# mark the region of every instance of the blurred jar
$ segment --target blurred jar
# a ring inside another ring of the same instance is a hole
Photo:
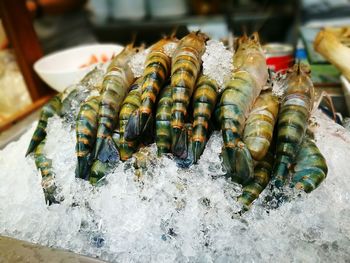
[[[135,20],[144,18],[146,14],[145,0],[112,0],[111,3],[112,17],[116,19],[128,19]]]
[[[17,65],[13,52],[7,49],[0,51],[0,120],[10,117],[13,114],[21,110],[25,107],[30,105],[32,102],[28,91],[22,75]]]
[[[149,1],[149,5],[150,13],[151,17],[161,18],[170,17],[174,17],[186,15],[188,12],[188,8],[187,1],[185,0],[147,0]]]
[[[220,7],[220,1],[214,0],[191,0],[191,4],[193,11],[196,15],[202,15],[215,14],[219,13]]]

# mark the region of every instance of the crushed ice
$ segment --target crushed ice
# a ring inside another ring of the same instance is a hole
[[[270,73],[274,75],[272,75],[272,92],[276,97],[281,98],[284,94],[286,87],[286,83],[285,79],[286,75],[272,73]]]
[[[133,56],[130,61],[129,64],[130,67],[133,73],[135,78],[137,78],[141,77],[145,68],[145,63],[147,56],[150,51],[150,48],[146,49],[144,49],[134,55]]]
[[[231,76],[233,69],[233,62],[232,64],[233,56],[233,52],[229,50],[225,47],[223,43],[217,40],[208,40],[206,46],[206,50],[202,57],[203,65],[203,74],[217,82],[220,90],[224,88],[225,83]]]
[[[165,53],[168,57],[172,57],[178,44],[175,42],[170,42],[166,44],[166,46],[165,44],[163,48]]]
[[[49,120],[47,140],[45,148],[48,157],[52,159],[57,184],[64,199],[61,204],[47,206],[44,201],[40,175],[36,168],[32,157],[24,158],[25,152],[33,132],[35,124],[17,141],[10,144],[0,152],[0,234],[50,246],[68,249],[79,253],[115,262],[164,262],[245,262],[266,261],[283,262],[287,259],[292,262],[340,262],[350,258],[350,186],[348,174],[350,169],[350,133],[329,120],[318,112],[316,118],[319,125],[316,129],[316,142],[327,160],[329,168],[329,175],[319,188],[307,195],[292,190],[287,195],[288,201],[276,208],[279,199],[271,198],[271,191],[266,190],[247,213],[238,216],[239,204],[235,201],[242,189],[224,178],[219,155],[222,144],[220,133],[214,132],[199,163],[188,169],[179,169],[173,160],[167,157],[157,158],[155,144],[144,150],[148,155],[147,169],[139,181],[135,176],[133,160],[118,164],[100,187],[92,187],[88,182],[74,178],[75,160],[75,131],[61,119],[55,117]]]

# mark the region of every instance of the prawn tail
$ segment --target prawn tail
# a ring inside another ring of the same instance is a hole
[[[249,182],[253,179],[254,175],[254,169],[253,160],[250,153],[248,149],[244,143],[240,141],[235,147],[224,147],[222,153],[223,160],[223,164],[232,180],[243,185],[247,184]]]
[[[102,162],[115,162],[119,160],[120,158],[118,150],[114,142],[111,137],[107,137],[105,138],[97,138],[96,143],[96,149],[99,149],[99,151],[95,153],[96,158]]]
[[[82,157],[78,157],[78,162],[76,168],[76,175],[79,179],[80,178],[87,180],[89,176],[90,169],[89,158],[86,156]]]
[[[180,129],[176,128],[172,130],[173,132],[173,136],[172,151],[175,156],[181,158],[181,159],[185,159],[187,157],[188,147],[188,141],[186,128]]]

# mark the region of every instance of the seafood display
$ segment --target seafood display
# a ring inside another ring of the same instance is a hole
[[[134,48],[132,43],[123,49],[120,54],[114,57],[109,66],[106,74],[103,80],[99,111],[96,144],[94,153],[94,157],[104,162],[109,160],[113,161],[118,158],[118,153],[115,147],[112,139],[112,135],[121,105],[130,87],[134,80],[133,74],[128,64],[131,58],[131,56],[137,52],[137,48]]]
[[[171,145],[172,141],[171,132],[171,119],[172,97],[172,87],[169,85],[162,90],[158,104],[156,115],[156,143],[159,156],[165,153],[171,153]]]
[[[172,116],[171,120],[172,134],[172,148],[177,150],[172,152],[178,156],[185,154],[186,149],[184,149],[178,145],[180,143],[184,145],[180,138],[185,138],[186,131],[183,129],[185,124],[185,119],[187,116],[187,110],[195,85],[196,80],[201,68],[201,58],[205,50],[205,43],[208,37],[204,34],[199,32],[192,32],[180,40],[173,56],[172,61],[171,76],[172,98],[172,108],[171,112]]]
[[[179,40],[172,36],[164,38],[151,46],[145,61],[143,75],[138,78],[134,75],[128,63],[137,52],[137,48],[130,44],[119,54],[115,56],[99,82],[92,83],[81,98],[79,89],[57,95],[43,108],[39,123],[28,148],[27,155],[34,151],[36,166],[41,172],[44,181],[53,181],[54,173],[51,169],[50,160],[45,157],[44,152],[47,120],[55,114],[66,120],[73,119],[72,128],[76,129],[76,176],[89,181],[93,185],[98,185],[116,166],[117,162],[125,162],[126,167],[134,167],[137,180],[142,181],[142,172],[146,170],[147,146],[155,142],[159,158],[171,158],[181,170],[199,163],[213,130],[217,129],[221,131],[223,142],[221,155],[222,167],[226,177],[242,186],[242,194],[237,198],[243,210],[247,210],[269,184],[277,189],[292,186],[308,193],[317,188],[327,175],[327,166],[326,161],[312,140],[305,135],[314,101],[314,91],[309,68],[299,62],[286,72],[283,81],[283,95],[279,97],[271,91],[271,86],[265,89],[268,79],[268,73],[265,56],[261,48],[257,33],[239,38],[237,48],[232,58],[232,69],[230,78],[224,84],[208,76],[202,68],[202,56],[206,49],[207,36],[200,32],[193,32]],[[169,44],[177,46],[172,56],[167,50]],[[45,186],[43,191],[50,192],[55,190]],[[77,104],[77,109],[71,109],[74,100]],[[55,201],[46,196],[51,203]]]
[[[130,116],[140,107],[141,103],[141,89],[140,85],[141,79],[139,79],[131,86],[129,94],[126,97],[122,105],[119,116],[119,140],[114,136],[113,138],[119,150],[120,160],[124,161],[130,158],[133,153],[137,151],[139,142],[138,143],[138,138],[135,138],[126,140],[126,129]]]
[[[222,154],[225,168],[233,179],[240,183],[246,183],[253,179],[253,161],[250,153],[247,147],[242,140],[243,130],[246,119],[253,104],[260,93],[268,78],[268,74],[265,56],[260,45],[258,34],[254,33],[251,37],[244,36],[239,39],[238,43],[238,47],[233,59],[234,69],[231,80],[226,84],[217,107],[217,117],[221,127],[224,144]]]
[[[133,140],[143,134],[146,130],[151,128],[154,107],[159,93],[164,83],[169,77],[170,73],[171,59],[165,50],[167,45],[176,44],[177,39],[171,36],[162,39],[153,45],[146,59],[145,68],[142,78],[141,91],[142,91],[141,100],[141,104],[131,117],[130,122],[127,127],[126,137],[130,140]]]
[[[243,205],[244,209],[248,210],[253,201],[258,198],[261,193],[266,187],[270,181],[273,165],[273,154],[268,151],[264,158],[257,163],[254,169],[254,177],[252,181],[243,187],[242,191],[242,195],[237,199]]]
[[[201,75],[198,80],[196,89],[193,98],[193,137],[192,139],[193,143],[193,147],[192,147],[194,159],[194,163],[197,163],[204,150],[209,133],[209,121],[214,110],[216,103],[218,95],[218,85],[215,81],[204,75]]]
[[[40,115],[38,124],[35,130],[28,148],[27,153],[26,151],[26,156],[34,151],[39,144],[45,139],[46,135],[46,128],[48,119],[55,115],[55,114],[59,115],[60,113],[62,103],[61,102],[61,95],[63,94],[59,94],[55,96],[43,107]]]
[[[279,102],[277,97],[270,91],[263,91],[260,95],[255,102],[251,111],[246,121],[246,125],[244,129],[243,140],[250,152],[254,160],[262,160],[265,156],[270,146],[273,137],[273,133],[279,109]]]
[[[276,186],[281,187],[285,182],[289,173],[289,170],[300,148],[301,143],[305,134],[314,101],[314,88],[310,76],[310,71],[307,65],[299,64],[295,64],[289,71],[286,80],[286,88],[285,93],[282,99],[278,122],[277,121],[276,157],[273,174]]]
[[[325,159],[316,145],[313,141],[309,136],[305,136],[305,137],[301,145],[300,150],[296,158],[294,168],[294,174],[292,178],[292,182],[296,188],[301,189],[308,193],[312,191],[317,188],[326,177],[328,171],[327,164]]]
[[[34,152],[34,158],[36,167],[39,169],[42,176],[42,182],[41,182],[44,193],[45,199],[49,204],[56,203],[57,203],[56,199],[55,199],[54,195],[56,188],[56,186],[54,180],[55,175],[52,169],[52,160],[48,159],[45,155],[44,151],[45,139],[39,143]]]
[[[91,161],[91,155],[96,138],[97,130],[97,122],[99,106],[99,97],[90,97],[86,102],[82,103],[76,122],[76,139],[77,137],[76,151],[78,160],[77,167],[77,177],[82,178],[88,178],[89,170],[89,165]]]

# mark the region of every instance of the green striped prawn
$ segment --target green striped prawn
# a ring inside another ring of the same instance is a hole
[[[234,71],[232,77],[225,87],[217,107],[216,115],[221,127],[224,145],[222,150],[223,164],[228,173],[232,179],[240,183],[245,183],[253,179],[253,161],[250,153],[247,147],[242,141],[243,130],[247,116],[254,102],[260,93],[268,78],[268,72],[265,57],[260,45],[258,34],[254,33],[251,37],[244,36],[239,39],[238,44],[238,48],[234,56]]]
[[[293,167],[293,172],[292,183],[297,189],[301,189],[308,193],[316,189],[322,182],[326,178],[328,170],[327,164],[325,159],[318,148],[314,142],[312,138],[307,135],[304,139],[300,147],[300,149],[296,157],[295,163]]]
[[[257,199],[262,192],[266,187],[270,181],[271,176],[273,167],[274,160],[272,152],[267,152],[262,160],[258,161],[254,168],[254,176],[253,180],[243,187],[242,191],[242,195],[237,200],[243,205],[243,209],[248,210],[253,202],[253,201]]]
[[[277,124],[277,138],[276,159],[273,174],[276,186],[279,187],[283,186],[289,174],[289,169],[294,161],[304,137],[313,106],[314,102],[314,88],[310,76],[310,70],[308,66],[303,64],[297,63],[288,72],[285,81],[286,88],[281,103],[280,111]]]
[[[97,131],[98,119],[98,113],[99,109],[100,97],[90,97],[83,103],[81,105],[76,121],[76,140],[77,138],[76,147],[76,151],[78,162],[77,161],[76,175],[80,178],[87,179],[89,175],[89,172],[92,159],[92,154],[93,148],[95,144]]]
[[[123,102],[121,108],[119,115],[119,138],[116,140],[114,135],[113,138],[119,151],[120,160],[125,161],[131,157],[133,153],[137,151],[139,144],[138,138],[126,140],[126,129],[128,121],[133,112],[134,112],[140,107],[141,103],[141,84],[142,78],[140,78],[131,86],[130,91]]]
[[[158,156],[167,153],[171,153],[171,145],[172,141],[171,132],[171,119],[172,97],[172,86],[168,85],[162,89],[160,96],[160,99],[157,106],[156,117],[156,141]]]
[[[31,140],[28,149],[26,153],[26,156],[33,152],[40,143],[45,139],[46,135],[46,130],[48,119],[52,117],[56,114],[56,115],[60,115],[61,108],[62,104],[61,100],[62,96],[62,93],[60,93],[55,96],[46,104],[42,108],[38,123]]]
[[[193,153],[194,163],[197,163],[204,150],[207,141],[209,121],[211,117],[213,111],[215,107],[218,95],[218,85],[216,81],[202,74],[198,79],[193,97],[193,122],[192,149]]]
[[[182,147],[187,144],[182,141],[187,140],[186,136],[187,132],[184,128],[185,124],[185,119],[187,115],[187,110],[195,85],[199,73],[201,68],[201,58],[205,51],[205,45],[208,38],[205,34],[198,32],[191,32],[179,41],[177,48],[174,53],[172,61],[171,76],[172,98],[171,122],[172,132],[172,150],[174,155],[178,156],[182,156],[189,150]]]
[[[54,181],[55,175],[52,168],[52,160],[48,159],[45,154],[44,151],[44,147],[46,140],[47,139],[43,139],[34,150],[34,158],[37,169],[39,169],[42,176],[42,181],[41,183],[45,197],[46,202],[50,205],[50,204],[54,203],[58,203],[58,202],[55,197],[56,190],[57,188]]]
[[[118,160],[118,152],[112,139],[112,135],[117,119],[121,105],[127,93],[129,88],[134,81],[134,75],[128,63],[133,55],[139,50],[133,47],[133,44],[129,44],[123,49],[121,53],[114,57],[107,70],[107,72],[103,79],[101,99],[99,109],[98,126],[94,157],[104,162]]]
[[[30,143],[27,151],[26,156],[35,150],[35,149],[46,136],[46,130],[48,119],[55,115],[61,116],[65,116],[69,119],[72,117],[75,121],[76,113],[72,112],[81,102],[85,100],[92,90],[96,89],[97,82],[100,78],[102,70],[96,67],[85,75],[81,81],[76,85],[71,86],[55,96],[42,108],[38,124],[35,130]]]
[[[132,114],[127,125],[125,135],[128,140],[134,140],[141,135],[147,130],[152,129],[153,119],[153,110],[159,93],[165,82],[170,77],[171,58],[167,53],[167,47],[176,45],[178,40],[173,35],[162,39],[150,47],[150,51],[146,59],[144,72],[143,72],[141,88],[142,92],[140,108]]]
[[[267,153],[271,143],[273,136],[274,129],[278,114],[279,108],[279,102],[277,97],[273,94],[271,90],[266,90],[261,93],[255,102],[251,111],[248,116],[244,130],[243,136],[243,140],[250,152],[254,160],[258,161],[263,159]]]

